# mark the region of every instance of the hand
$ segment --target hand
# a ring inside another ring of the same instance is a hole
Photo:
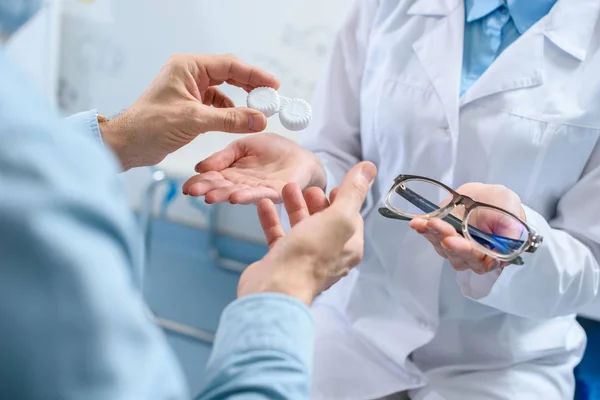
[[[310,187],[303,194],[298,184],[292,183],[285,186],[283,192],[283,199],[287,214],[292,228],[308,217],[323,211],[327,209],[336,198],[339,192],[339,187],[332,190],[330,195],[331,203],[327,198],[323,190],[316,187]],[[347,241],[339,258],[339,265],[346,268],[339,268],[342,272],[339,274],[330,276],[325,282],[323,290],[327,290],[348,274],[350,270],[358,265],[362,259],[364,248],[364,222],[359,212],[355,217],[355,234]],[[273,220],[273,218],[267,218],[263,227]],[[268,236],[266,240],[271,240]]]
[[[197,135],[210,131],[221,131],[233,133],[246,133],[259,132],[265,129],[267,122],[265,116],[260,112],[246,108],[235,108],[234,103],[216,87],[225,82],[242,88],[248,91],[261,86],[279,87],[279,81],[274,77],[231,56],[225,55],[175,55],[169,60],[146,91],[132,107],[113,120],[99,124],[103,139],[116,153],[125,169],[156,164],[163,160],[166,156],[192,141]]]
[[[290,219],[294,225],[289,234],[285,235],[273,202],[267,199],[262,200],[258,206],[259,217],[269,245],[270,250],[264,258],[248,267],[241,276],[238,288],[238,297],[261,293],[273,292],[286,294],[302,301],[310,306],[315,297],[324,289],[331,279],[338,279],[359,263],[363,252],[362,239],[357,240],[356,236],[362,228],[362,223],[357,225],[361,207],[377,173],[375,166],[368,162],[363,162],[354,167],[346,176],[329,205],[322,191],[312,190],[303,197],[297,184],[293,183],[286,186],[283,195]]]
[[[189,179],[182,188],[183,193],[192,196],[204,196],[207,203],[229,202],[233,204],[255,204],[265,197],[276,203],[282,202],[282,191],[285,185],[291,182],[299,183],[301,189],[313,186],[326,190],[326,175],[324,169],[316,156],[293,141],[275,134],[260,134],[241,139],[231,144],[223,150],[214,154],[196,166],[196,170],[199,174]]]
[[[422,235],[429,241],[440,256],[446,258],[457,271],[471,270],[478,274],[484,274],[493,270],[509,265],[478,251],[472,242],[458,234],[450,224],[440,219],[423,220],[418,218],[411,221],[410,227]],[[526,218],[519,196],[509,189],[503,186],[478,183],[469,183],[460,187],[456,192],[470,197],[478,201],[497,206],[519,217],[525,222]],[[470,224],[480,228],[497,226],[499,222],[498,213],[488,213],[484,211],[478,213]],[[452,214],[463,220],[462,208],[457,207]]]

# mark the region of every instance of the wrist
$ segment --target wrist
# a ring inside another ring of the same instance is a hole
[[[250,280],[242,277],[238,293],[240,298],[255,294],[268,293],[279,293],[297,299],[309,307],[311,306],[314,299],[321,291],[325,281],[314,275],[314,269],[309,268],[307,263],[278,263],[275,269],[263,264],[263,260],[248,267],[247,272],[251,275],[253,274],[252,269],[256,268],[265,270],[266,274],[261,274],[263,279],[259,279]]]
[[[128,170],[134,166],[127,153],[126,132],[126,126],[121,119],[121,117],[111,120],[101,119],[99,116],[99,127],[103,142],[113,151],[119,160],[124,170]]]

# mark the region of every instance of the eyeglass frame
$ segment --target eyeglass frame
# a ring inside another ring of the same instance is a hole
[[[441,182],[434,179],[416,175],[407,175],[401,174],[394,179],[394,183],[386,195],[385,206],[378,210],[381,215],[387,218],[409,221],[415,218],[422,218],[428,220],[435,218],[439,218],[450,224],[460,235],[477,243],[478,250],[491,257],[511,264],[520,265],[525,263],[520,255],[525,252],[534,254],[543,241],[543,237],[532,227],[528,223],[512,213],[502,208],[486,203],[478,202],[468,196],[459,193]],[[479,207],[483,207],[501,212],[517,220],[526,228],[528,235],[527,239],[523,241],[486,233],[472,226],[465,224],[471,211]],[[452,196],[452,200],[442,208],[419,195],[408,188],[404,188],[401,193],[394,189],[398,187],[404,182],[412,180],[434,184],[448,191]],[[417,204],[404,196],[409,191],[420,204],[435,211],[418,216],[403,212],[393,207],[390,201],[391,197],[396,193],[420,209],[426,211]],[[492,252],[476,239],[471,232],[475,232],[479,239],[487,242],[493,245],[494,241],[498,244],[499,238],[509,242],[522,242],[517,255],[513,254],[505,255]],[[465,208],[464,219],[462,220],[450,213],[460,204]]]

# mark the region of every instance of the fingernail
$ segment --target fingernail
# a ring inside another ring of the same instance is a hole
[[[265,128],[262,127],[263,123],[263,118],[262,114],[252,114],[248,119],[248,126],[249,130],[257,132],[261,131]]]
[[[363,166],[361,172],[363,176],[369,183],[370,184],[372,184],[376,176],[376,169],[371,165],[368,164]]]
[[[433,235],[438,236],[440,235],[440,232],[434,229],[428,228],[428,232]]]

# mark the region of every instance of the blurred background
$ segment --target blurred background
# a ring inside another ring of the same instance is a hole
[[[28,72],[52,105],[63,116],[94,108],[107,117],[114,116],[134,103],[172,53],[231,53],[272,73],[280,79],[282,95],[310,100],[317,81],[326,61],[336,31],[343,21],[352,1],[346,0],[305,0],[298,2],[275,0],[170,0],[65,0],[47,2],[42,12],[14,37],[7,46],[9,55]],[[196,163],[236,139],[235,135],[209,132],[169,157],[158,167],[132,170],[121,176],[132,206],[138,214],[147,248],[144,281],[144,291],[149,305],[182,362],[192,393],[196,393],[201,385],[201,378],[221,312],[234,298],[240,271],[266,253],[266,248],[253,206],[205,205],[202,199],[191,199],[180,195],[180,184],[192,175]],[[600,354],[600,329],[594,320],[600,320],[600,300],[581,314],[590,339],[589,354],[578,371],[580,393],[587,393],[592,385],[598,385],[598,357],[590,354]],[[245,105],[246,94],[241,89],[225,87],[224,91],[239,105]],[[276,118],[271,118],[268,130],[296,139],[295,135],[283,129]]]

